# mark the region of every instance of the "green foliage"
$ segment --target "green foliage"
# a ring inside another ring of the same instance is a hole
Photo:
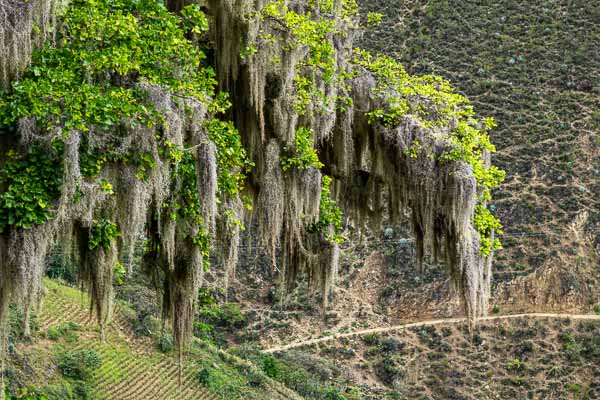
[[[442,162],[454,161],[465,162],[471,165],[481,193],[480,205],[473,218],[474,222],[482,237],[481,253],[485,255],[502,247],[496,238],[492,244],[491,233],[501,234],[501,223],[489,212],[484,212],[483,204],[491,198],[489,191],[504,180],[504,172],[485,163],[485,153],[494,152],[495,148],[489,140],[488,131],[495,127],[493,118],[477,119],[467,98],[456,92],[446,79],[433,75],[412,76],[393,58],[381,55],[374,56],[365,50],[351,49],[353,66],[350,71],[343,71],[338,68],[331,39],[335,35],[344,36],[344,30],[339,24],[351,23],[355,13],[355,2],[349,1],[343,2],[342,10],[336,10],[333,4],[327,1],[309,1],[307,10],[301,13],[287,7],[283,0],[275,0],[268,3],[262,11],[262,17],[273,19],[285,27],[294,39],[283,44],[284,50],[307,49],[308,55],[296,65],[294,110],[300,115],[310,112],[331,109],[330,101],[335,101],[342,110],[351,103],[344,94],[350,91],[349,81],[365,70],[373,74],[378,82],[371,95],[385,103],[386,107],[368,112],[369,123],[379,122],[386,126],[396,125],[407,115],[417,119],[424,128],[447,128],[448,151],[440,157]],[[305,141],[310,136],[303,127],[296,134],[296,154],[282,158],[282,168],[287,169],[293,166],[307,168],[318,159],[312,151],[312,143]],[[334,99],[328,98],[325,91],[315,84],[319,81],[338,87],[340,95]],[[421,143],[416,142],[407,150],[406,155],[415,159],[421,151]],[[367,24],[378,24],[383,16],[378,13],[368,13]]]
[[[376,26],[380,24],[383,17],[383,14],[374,12],[369,12],[367,15],[367,22],[368,26]]]
[[[196,377],[196,378],[201,386],[209,388],[210,386],[211,388],[211,375],[210,370],[208,367],[204,367],[197,372]]]
[[[22,305],[11,304],[9,307],[8,320],[5,325],[6,329],[7,336],[6,336],[9,342],[13,342],[20,338],[24,337],[23,322],[25,317]],[[36,332],[39,328],[39,322],[36,314],[32,314],[30,317],[30,326],[31,332]]]
[[[327,400],[346,400],[346,397],[342,395],[338,389],[336,388],[330,388],[325,392],[324,399]]]
[[[299,169],[309,169],[312,167],[319,169],[324,165],[319,160],[318,155],[314,147],[314,134],[313,129],[302,127],[296,131],[295,138],[295,145],[293,149],[286,148],[286,151],[291,155],[282,157],[281,160],[282,169],[285,171],[293,167],[297,167]]]
[[[573,383],[571,383],[567,385],[567,390],[572,393],[581,393],[583,388],[581,384]]]
[[[190,151],[180,151],[169,146],[169,151],[172,157],[172,161],[176,164],[172,174],[172,181],[180,180],[181,186],[178,195],[181,202],[174,205],[175,211],[172,212],[170,216],[173,220],[186,219],[195,223],[197,229],[196,233],[190,232],[193,243],[199,247],[203,258],[203,262],[205,270],[209,268],[210,238],[210,234],[203,226],[204,222],[201,213],[201,206],[197,183],[196,163],[196,159]]]
[[[283,0],[276,0],[267,4],[263,10],[263,15],[269,17],[279,20],[287,27],[298,42],[292,41],[288,45],[290,50],[296,48],[300,45],[308,47],[309,51],[309,57],[305,64],[318,69],[319,69],[326,81],[330,81],[333,77],[335,72],[335,51],[333,47],[327,39],[327,35],[332,31],[336,24],[335,19],[321,18],[314,20],[310,11],[305,14],[301,14],[289,9]],[[319,4],[323,5],[325,10],[333,8],[320,1],[318,2],[313,2],[313,7]]]
[[[368,345],[378,345],[380,342],[380,338],[379,334],[375,333],[370,333],[372,334],[367,334],[363,336],[362,335],[362,340]]]
[[[147,181],[150,170],[157,166],[152,154],[145,152],[118,152],[112,147],[103,151],[99,150],[93,151],[89,149],[88,141],[87,137],[83,137],[82,143],[80,147],[80,169],[82,176],[92,179],[98,176],[107,162],[120,163],[137,167],[136,179],[137,178],[143,181]],[[112,194],[112,185],[103,178],[100,181],[100,188],[108,194]]]
[[[170,217],[175,220],[181,218],[194,221],[198,228],[192,240],[200,249],[203,256],[204,268],[208,270],[211,237],[204,224],[201,214],[201,207],[197,184],[196,159],[191,149],[181,149],[168,141],[164,141],[161,151],[162,156],[170,160],[174,167],[172,177],[173,182],[179,180],[181,184],[179,196],[181,202],[175,205],[175,211],[172,212]],[[239,133],[232,122],[212,118],[206,122],[205,127],[208,131],[209,137],[215,144],[217,151],[218,187],[220,195],[224,197],[233,197],[242,192],[247,173],[253,165],[248,159]],[[231,105],[226,95],[220,94],[209,106],[211,111],[220,113],[226,111]],[[232,217],[232,211],[226,210],[225,215]]]
[[[417,158],[421,152],[422,150],[422,145],[419,140],[414,140],[409,148],[405,149],[404,152],[405,155],[411,158]]]
[[[174,347],[174,344],[172,335],[166,332],[163,332],[157,339],[157,349],[163,353],[168,353],[172,351]]]
[[[6,163],[0,169],[0,182],[7,188],[0,196],[0,232],[4,231],[10,226],[27,229],[37,224],[42,224],[52,218],[51,206],[60,194],[60,186],[62,182],[62,165],[59,158],[64,150],[61,142],[56,141],[50,150],[35,145],[30,147],[25,155],[20,155],[12,150],[8,151]]]
[[[64,376],[67,377],[79,380],[88,380],[93,374],[101,365],[102,361],[99,355],[94,350],[75,350],[63,353],[59,361],[59,369]]]
[[[181,161],[177,166],[175,174],[181,180],[181,189],[180,198],[182,199],[182,203],[176,205],[175,209],[178,209],[179,217],[194,220],[201,224],[202,222],[200,200],[197,185],[196,160],[191,152],[187,151],[182,155]],[[178,215],[172,215],[172,219],[178,219]]]
[[[8,391],[7,387],[5,392],[6,400],[53,400],[59,398],[52,396],[52,393],[47,393],[47,390],[40,390],[36,388],[20,388],[16,396]],[[63,395],[60,399],[68,400],[75,399],[69,395],[72,393],[69,393],[67,397]],[[43,389],[49,389],[47,387]]]
[[[239,368],[223,368],[223,364],[204,360],[198,364],[199,369],[196,373],[196,378],[199,385],[210,390],[211,392],[218,393],[220,399],[240,399],[253,398],[249,390],[249,386],[256,386],[258,390],[261,390],[260,385],[260,377],[255,376],[252,372]]]
[[[92,226],[90,230],[90,234],[88,243],[88,247],[91,251],[99,247],[103,248],[105,250],[109,250],[111,246],[113,240],[120,236],[120,233],[118,229],[116,224],[105,218],[98,220],[94,220]]]
[[[572,332],[566,331],[560,334],[560,338],[564,345],[564,349],[566,357],[571,361],[575,361],[580,359],[582,351],[584,350],[583,345],[577,341]]]
[[[271,378],[277,378],[279,374],[279,369],[277,361],[274,357],[270,356],[267,356],[263,358],[262,369],[265,374],[266,375]]]
[[[80,330],[80,326],[76,323],[72,322],[64,322],[51,327],[50,327],[46,333],[47,338],[55,341],[63,337],[67,342],[71,343],[76,341],[78,337],[76,332]]]
[[[93,126],[109,129],[125,119],[150,126],[161,118],[144,100],[144,94],[132,84],[136,82],[149,82],[203,101],[213,94],[215,85],[214,72],[209,68],[198,69],[205,55],[185,37],[187,32],[204,32],[208,26],[207,20],[197,5],[190,6],[182,12],[183,19],[170,14],[160,2],[145,0],[135,1],[75,0],[67,10],[59,27],[55,47],[50,43],[34,55],[32,65],[22,79],[13,84],[13,91],[0,105],[0,123],[10,126],[23,117],[35,117],[39,127],[48,131],[59,127],[65,134],[75,129],[86,133]]]
[[[481,235],[481,253],[485,255],[489,255],[491,251],[502,248],[500,241],[495,237],[493,243],[491,237],[493,231],[496,234],[502,234],[502,226],[498,219],[484,206],[481,203],[476,205],[473,221],[475,227]]]
[[[328,399],[345,400],[346,398],[338,387],[337,377],[340,373],[335,366],[325,359],[311,356],[305,353],[293,351],[277,357],[265,354],[251,347],[240,347],[233,350],[235,354],[252,362],[256,365],[261,365],[265,374],[282,383],[299,394],[302,398],[318,400]],[[345,382],[338,385],[347,389],[349,382]],[[355,399],[361,399],[367,397],[358,395]]]
[[[113,195],[114,193],[112,184],[105,179],[101,179],[100,183],[99,181],[99,186],[101,190],[105,193],[109,195]]]
[[[13,83],[11,92],[0,94],[0,130],[13,130],[19,120],[26,117],[34,118],[40,133],[61,131],[66,137],[72,129],[84,133],[80,150],[80,169],[85,178],[97,178],[107,162],[137,166],[137,177],[145,181],[156,164],[151,154],[140,152],[121,153],[111,148],[100,150],[89,148],[90,135],[103,130],[120,134],[123,122],[132,127],[142,124],[149,127],[164,123],[164,119],[147,100],[143,85],[148,83],[158,85],[178,98],[194,99],[206,103],[213,112],[223,112],[226,108],[221,95],[214,102],[216,82],[212,68],[203,68],[204,53],[188,37],[208,31],[208,21],[197,3],[186,7],[178,15],[170,14],[162,3],[151,0],[74,0],[61,18],[56,38],[34,54],[31,65],[21,79]],[[24,228],[43,223],[51,218],[50,206],[60,194],[62,144],[58,141],[53,152],[45,152],[34,146],[25,157],[12,152],[0,175],[8,188],[0,197],[0,231],[11,225]],[[211,138],[216,141],[219,153],[220,190],[236,195],[249,167],[239,136],[231,124],[211,121]],[[182,211],[186,217],[198,218],[199,202],[187,192]],[[111,235],[106,226],[99,226],[90,242],[91,248],[108,243],[102,238],[103,234]],[[112,185],[105,179],[97,183],[107,194],[113,194]],[[195,239],[207,254],[205,231]],[[190,159],[185,159],[182,174],[190,176]],[[82,191],[78,191],[75,201],[80,201]],[[186,190],[194,186],[194,181],[187,185]]]
[[[309,8],[305,13],[299,13],[289,8],[283,0],[275,0],[268,3],[262,11],[263,18],[274,19],[287,28],[293,39],[285,42],[284,49],[290,51],[298,49],[308,49],[308,56],[296,65],[297,74],[294,79],[295,91],[294,109],[300,115],[305,115],[310,109],[313,104],[318,112],[330,109],[337,99],[329,99],[323,91],[314,83],[322,79],[327,84],[344,84],[338,78],[339,73],[335,57],[335,50],[329,39],[331,35],[344,35],[342,26],[351,22],[358,11],[357,3],[353,0],[343,0],[341,9],[336,10],[332,1],[328,0],[317,0],[308,2]]]
[[[113,269],[113,275],[115,284],[119,285],[123,285],[124,279],[126,275],[126,270],[122,263],[118,261],[117,261]]]
[[[80,171],[83,177],[90,178],[94,178],[98,176],[107,161],[107,155],[102,152],[92,152],[87,149],[87,141],[83,141],[85,142],[81,145],[80,154]]]
[[[524,367],[524,363],[518,358],[514,358],[506,363],[506,369],[510,371],[521,371]]]
[[[228,331],[233,332],[246,326],[248,322],[246,315],[241,310],[238,304],[234,303],[225,303],[219,306],[213,296],[206,290],[201,290],[199,296],[197,317],[194,323],[194,335],[202,339],[211,342],[219,343],[223,341],[222,332],[215,328],[222,328]]]
[[[70,284],[76,284],[76,266],[69,260],[65,259],[62,254],[53,253],[50,257],[46,271],[47,276],[52,279],[59,279]]]
[[[244,60],[252,56],[257,53],[258,49],[255,46],[251,45],[250,46],[246,46],[240,53],[240,57],[243,61]]]
[[[242,312],[238,304],[234,303],[225,303],[220,309],[218,313],[216,322],[218,325],[226,327],[230,329],[236,328],[240,328],[246,324],[246,317]]]
[[[491,199],[490,190],[498,186],[504,179],[504,172],[496,167],[486,165],[484,154],[496,151],[487,133],[497,125],[492,117],[481,120],[475,118],[473,108],[465,97],[455,92],[449,82],[440,77],[432,75],[414,76],[407,73],[402,65],[390,57],[384,56],[373,56],[364,50],[356,49],[354,59],[355,64],[373,73],[378,82],[373,94],[384,99],[388,105],[386,109],[378,109],[369,113],[369,123],[380,122],[387,126],[397,125],[406,114],[416,118],[425,127],[450,127],[451,121],[457,125],[449,133],[449,150],[441,156],[441,161],[456,161],[470,164],[482,194],[479,204],[476,208],[473,221],[476,228],[482,236],[481,254],[489,255],[492,249],[501,249],[500,242],[496,238],[492,244],[491,235],[493,231],[497,234],[502,234],[502,227],[498,219],[483,206],[483,202]],[[406,155],[415,158],[419,148],[413,148],[414,142]]]
[[[309,230],[313,232],[321,232],[329,242],[333,242],[342,243],[343,241],[341,234],[343,230],[342,223],[342,213],[337,204],[331,197],[330,186],[333,180],[328,176],[324,175],[322,178],[322,184],[320,204],[319,215],[319,219],[309,227]]]
[[[215,144],[217,148],[218,180],[218,185],[220,193],[227,196],[236,196],[243,188],[247,173],[253,165],[251,161],[249,161],[239,133],[231,121],[222,121],[216,118],[208,121],[207,126],[209,137]]]

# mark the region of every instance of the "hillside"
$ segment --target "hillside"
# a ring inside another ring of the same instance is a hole
[[[0,0],[0,400],[562,400],[600,400],[600,16],[598,1],[570,0],[495,1],[433,0]]]
[[[600,38],[600,7],[597,2],[579,1],[513,1],[479,2],[434,0],[426,1],[415,0],[404,2],[362,0],[363,14],[380,11],[383,15],[380,25],[366,31],[360,45],[396,57],[412,73],[434,73],[449,79],[468,97],[482,114],[494,116],[499,126],[490,133],[497,150],[492,159],[507,172],[507,180],[495,193],[491,207],[504,225],[505,234],[501,238],[505,249],[498,252],[494,266],[494,281],[501,286],[498,302],[522,309],[540,309],[544,306],[582,309],[598,301],[598,255],[600,246],[600,50],[597,45]],[[571,227],[575,223],[581,232],[575,238]]]
[[[47,295],[41,311],[35,319],[35,333],[30,341],[17,340],[12,344],[7,367],[7,384],[12,393],[22,393],[16,399],[38,400],[71,399],[124,400],[161,399],[201,400],[224,399],[305,399],[366,400],[425,398],[436,399],[500,399],[532,393],[533,398],[556,399],[594,399],[600,389],[594,382],[600,374],[600,323],[596,320],[541,318],[513,318],[506,320],[483,322],[473,338],[466,332],[466,326],[460,320],[405,328],[387,332],[363,334],[330,340],[297,349],[277,351],[274,358],[247,344],[224,351],[196,340],[185,360],[181,387],[175,353],[158,351],[156,338],[136,335],[132,328],[133,313],[125,303],[118,303],[115,321],[107,328],[105,341],[101,340],[97,325],[88,321],[88,299],[79,291],[46,279]],[[98,355],[100,366],[82,378],[71,374],[83,371],[77,368],[65,369],[65,355],[83,353]],[[301,397],[284,386],[299,391]]]
[[[13,394],[21,393],[16,399],[44,399],[53,400],[76,399],[136,400],[159,399],[203,400],[232,399],[300,399],[297,395],[271,380],[261,370],[232,355],[200,342],[194,342],[182,368],[182,379],[179,385],[179,366],[173,351],[160,352],[155,338],[135,336],[127,316],[129,312],[125,304],[118,304],[115,321],[107,328],[105,340],[101,339],[97,324],[89,322],[89,299],[79,291],[47,279],[45,283],[48,290],[42,309],[36,320],[39,327],[30,341],[17,341],[12,344],[7,367],[7,386]],[[88,372],[79,364],[66,364],[69,355],[87,354],[89,358],[99,357],[99,364]]]
[[[585,313],[600,305],[600,203],[600,126],[599,49],[598,5],[593,2],[513,2],[409,1],[405,2],[364,0],[360,2],[362,18],[370,12],[382,13],[382,22],[365,30],[356,45],[397,58],[411,74],[433,73],[450,79],[460,92],[469,97],[479,113],[494,116],[499,126],[489,133],[498,151],[492,155],[493,161],[507,171],[506,181],[495,191],[490,209],[501,219],[505,233],[500,238],[505,248],[495,254],[489,312],[496,307],[503,312],[560,312]],[[384,220],[384,226],[362,236],[348,233],[349,240],[342,245],[336,298],[323,322],[310,295],[296,293],[287,308],[280,310],[264,287],[274,281],[267,275],[268,263],[257,257],[256,243],[244,242],[242,259],[247,268],[238,269],[239,285],[234,284],[236,297],[264,317],[253,326],[264,344],[282,343],[332,332],[352,331],[358,328],[391,326],[397,323],[456,316],[463,313],[443,266],[427,259],[425,270],[420,272],[415,261],[416,248],[409,215],[401,224]]]
[[[410,327],[393,332],[371,333],[314,344],[308,348],[285,350],[276,357],[282,362],[307,357],[329,361],[341,370],[340,375],[349,377],[355,383],[371,389],[363,399],[450,399],[457,400],[526,399],[563,400],[567,399],[590,400],[600,398],[600,321],[594,321],[545,318],[516,318],[507,320],[482,322],[479,330],[472,336],[464,324],[441,324]]]

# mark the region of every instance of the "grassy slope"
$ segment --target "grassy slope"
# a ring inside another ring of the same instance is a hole
[[[457,88],[471,99],[480,114],[494,116],[500,125],[491,135],[498,149],[493,161],[507,171],[507,181],[495,195],[494,205],[508,232],[515,235],[503,237],[506,250],[498,255],[497,278],[534,269],[553,259],[563,246],[563,239],[568,233],[567,227],[579,213],[588,212],[587,228],[598,228],[600,221],[600,49],[600,6],[598,2],[582,0],[483,1],[445,0],[361,0],[364,11],[378,11],[385,15],[380,26],[366,34],[361,45],[397,57],[412,73],[436,73],[449,79]],[[594,231],[596,245],[600,245],[600,233]]]
[[[367,399],[478,400],[499,399],[590,400],[600,398],[600,325],[599,321],[535,320],[520,319],[493,323],[484,323],[472,338],[465,326],[426,327],[414,328],[392,334],[373,334],[320,345],[313,347],[313,354],[354,370],[357,378],[373,388],[380,387],[379,393]]]
[[[185,361],[182,386],[178,384],[178,366],[173,355],[166,355],[156,351],[153,341],[137,339],[130,334],[123,313],[117,312],[115,320],[107,331],[105,341],[101,341],[98,329],[95,324],[89,322],[87,316],[87,298],[78,291],[51,281],[46,281],[48,292],[38,319],[40,327],[32,342],[17,344],[17,357],[13,357],[9,369],[19,376],[19,381],[38,388],[47,387],[61,388],[73,383],[61,376],[57,369],[58,354],[74,350],[95,350],[102,358],[102,365],[95,373],[89,384],[98,399],[130,400],[201,399],[299,399],[299,397],[268,378],[250,364],[214,348],[199,343],[195,344]],[[75,322],[80,325],[74,338],[61,337],[56,340],[46,338],[48,330],[65,322]],[[198,383],[196,376],[201,366],[211,367],[212,384],[207,390]]]

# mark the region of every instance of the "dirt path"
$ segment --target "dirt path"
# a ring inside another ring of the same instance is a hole
[[[380,333],[391,332],[409,328],[445,324],[452,324],[466,322],[466,318],[449,318],[445,319],[437,319],[404,324],[387,327],[366,329],[352,332],[332,335],[319,338],[305,340],[263,350],[266,353],[275,353],[285,351],[291,349],[344,338],[374,333]],[[478,321],[489,321],[520,318],[543,318],[562,319],[585,320],[600,320],[600,315],[590,314],[566,314],[544,313],[526,313],[522,314],[500,315],[482,317]]]

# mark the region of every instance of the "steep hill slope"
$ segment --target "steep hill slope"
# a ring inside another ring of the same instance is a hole
[[[396,57],[412,73],[435,73],[454,81],[458,89],[469,97],[482,115],[494,115],[500,126],[490,132],[498,151],[493,155],[495,162],[507,171],[507,180],[495,194],[492,207],[505,225],[505,234],[501,238],[505,249],[495,254],[492,304],[503,312],[587,312],[600,303],[600,203],[600,70],[600,54],[597,44],[600,39],[599,6],[593,2],[549,2],[538,0],[518,3],[509,1],[491,2],[361,0],[362,13],[379,12],[383,14],[382,22],[364,33],[359,46]],[[266,318],[255,326],[264,345],[280,344],[310,336],[317,337],[325,333],[392,325],[396,323],[457,316],[461,311],[441,266],[429,262],[422,274],[414,264],[415,248],[408,217],[403,226],[390,225],[363,242],[353,238],[342,246],[337,298],[325,323],[319,316],[298,322],[310,307],[310,298],[296,297],[296,304],[284,314],[269,311],[270,303],[261,309]],[[258,273],[244,279],[249,268],[239,269],[242,282],[237,292],[241,298],[253,286],[252,296],[269,303]],[[258,265],[250,256],[243,260],[250,266]],[[250,300],[252,310],[257,307],[255,298]]]
[[[597,301],[598,274],[596,253],[600,247],[600,51],[597,44],[600,40],[600,7],[597,2],[579,1],[471,2],[463,1],[403,1],[400,7],[397,1],[362,0],[363,13],[378,12],[383,14],[382,24],[365,33],[361,46],[397,57],[411,73],[434,73],[448,78],[471,99],[480,113],[494,116],[500,126],[490,134],[498,150],[493,160],[507,172],[507,180],[495,194],[492,207],[505,225],[504,250],[498,253],[494,274],[496,282],[508,282],[502,288],[500,302],[532,302],[533,306],[580,307]],[[579,233],[574,235],[572,225],[578,225]],[[530,299],[523,295],[527,289],[530,293]]]
[[[96,324],[89,322],[87,308],[90,301],[77,290],[46,280],[48,293],[38,319],[39,329],[30,342],[17,342],[10,356],[7,371],[8,385],[13,395],[20,393],[24,399],[42,399],[46,397],[28,397],[36,393],[45,395],[48,399],[56,399],[159,400],[170,399],[206,400],[229,399],[299,399],[300,397],[270,379],[248,362],[200,342],[195,342],[182,368],[181,386],[179,382],[179,366],[174,355],[158,351],[155,342],[147,338],[136,338],[129,326],[126,307],[121,305],[114,322],[106,331],[106,339],[102,341]],[[73,378],[75,368],[65,369],[67,355],[87,354],[99,355],[100,365],[85,379]]]
[[[277,356],[282,361],[312,357],[327,360],[343,370],[344,376],[351,376],[353,381],[371,388],[370,395],[362,399],[480,400],[501,399],[582,399],[592,400],[600,397],[600,325],[598,321],[580,321],[564,319],[522,319],[482,322],[479,332],[472,335],[468,333],[466,325],[417,326],[396,332],[366,334],[359,337],[351,337],[316,344],[305,350],[291,350]]]

